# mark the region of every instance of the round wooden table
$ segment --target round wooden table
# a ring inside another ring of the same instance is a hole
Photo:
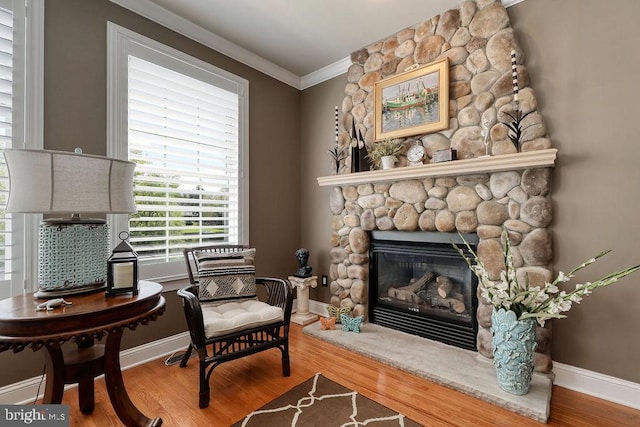
[[[36,306],[44,301],[31,294],[21,295],[0,301],[0,352],[10,350],[17,353],[29,347],[36,351],[44,347],[46,362],[46,385],[43,404],[61,404],[65,383],[79,383],[79,407],[83,413],[91,413],[94,405],[93,379],[104,372],[107,391],[116,413],[125,426],[161,426],[162,418],[150,419],[140,412],[130,399],[123,382],[119,357],[122,334],[125,328],[133,329],[154,320],[165,311],[165,298],[161,295],[162,285],[153,282],[139,281],[139,295],[106,296],[103,291],[64,297],[73,304],[57,308],[52,311],[36,311]],[[61,345],[68,341],[77,343],[77,349],[63,352]],[[99,340],[106,336],[104,345],[94,345],[94,340]]]

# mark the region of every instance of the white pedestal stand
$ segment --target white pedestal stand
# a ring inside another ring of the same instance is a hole
[[[313,322],[318,319],[318,315],[309,312],[309,287],[315,288],[317,285],[317,276],[312,276],[304,278],[293,276],[289,276],[288,278],[292,285],[297,288],[297,293],[296,298],[297,302],[296,307],[296,312],[291,317],[291,322],[293,322],[301,325],[305,325]]]

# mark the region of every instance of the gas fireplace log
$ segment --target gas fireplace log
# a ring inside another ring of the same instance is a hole
[[[446,298],[445,301],[449,303],[449,307],[455,312],[461,314],[459,313],[464,313],[466,309],[464,302],[454,298]]]
[[[436,281],[435,281],[428,283],[424,291],[429,298],[432,298],[439,295],[437,291],[438,291],[438,285]]]
[[[417,294],[411,291],[407,286],[403,288],[389,288],[388,292],[388,296],[402,301],[415,303],[419,303],[420,299]]]
[[[412,279],[408,285],[388,288],[388,296],[403,301],[415,303],[418,303],[422,300],[415,294],[422,290],[432,281],[435,276],[433,272],[427,272],[417,279]]]
[[[415,293],[424,289],[427,284],[433,280],[434,276],[434,272],[427,272],[417,279],[412,279],[409,284],[406,288],[408,288]]]
[[[456,291],[450,293],[449,298],[455,299],[460,301],[464,303],[464,295],[458,292],[454,292]]]
[[[451,291],[452,291],[453,285],[451,279],[446,276],[439,276],[436,278],[436,282],[438,285],[437,291],[440,297],[444,298],[448,297]]]
[[[438,293],[438,286],[436,282],[433,282],[428,285],[426,289],[417,293],[419,297],[432,307],[440,307],[449,309],[459,314],[465,312],[466,308],[463,295],[459,293],[453,293],[449,298],[442,298]]]

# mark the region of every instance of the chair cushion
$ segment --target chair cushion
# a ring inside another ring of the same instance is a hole
[[[205,251],[194,251],[199,281],[199,298],[201,302],[224,301],[231,299],[256,299],[255,270],[254,262],[255,256],[255,248],[241,251],[225,253],[217,253]]]
[[[257,300],[246,300],[241,302],[230,302],[222,304],[204,304],[202,308],[205,331],[205,337],[211,338],[220,336],[250,328],[253,328],[284,320],[284,312],[282,308],[273,306]]]

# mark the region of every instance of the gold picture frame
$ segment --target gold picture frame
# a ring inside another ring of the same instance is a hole
[[[374,88],[375,140],[390,138],[396,138],[439,131],[449,127],[449,58],[444,59],[398,74],[375,83]]]

